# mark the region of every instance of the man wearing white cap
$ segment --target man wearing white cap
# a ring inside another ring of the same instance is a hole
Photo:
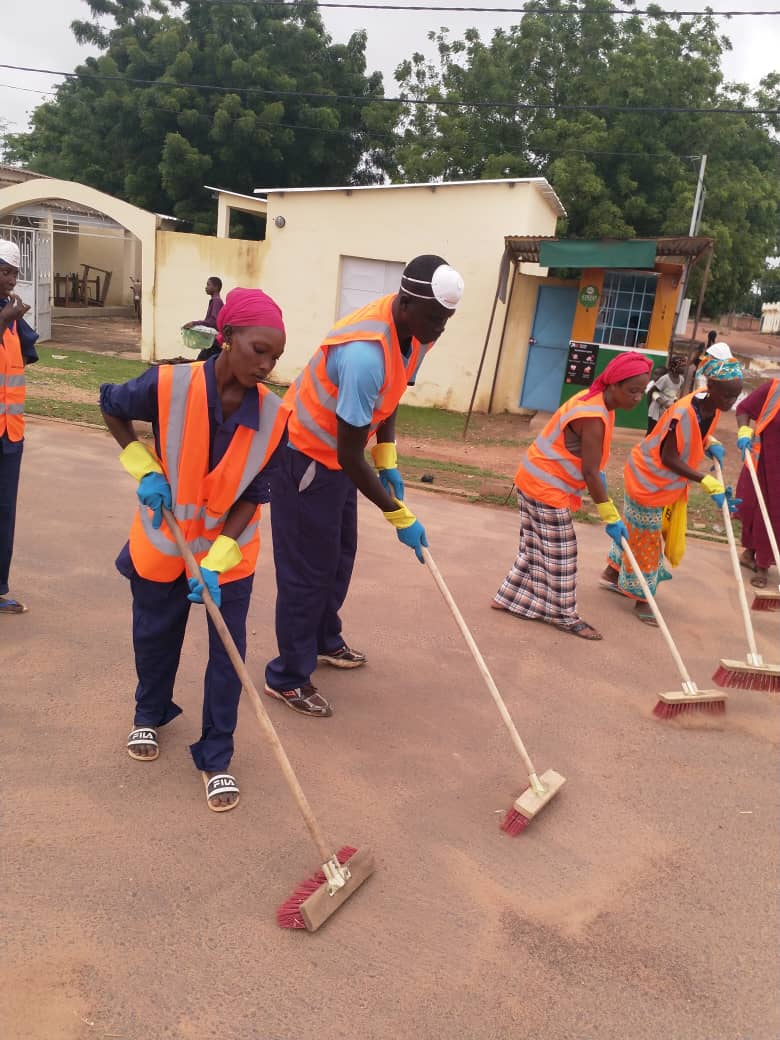
[[[0,615],[20,614],[26,612],[24,604],[8,595],[9,589],[8,581],[13,550],[17,496],[24,438],[25,366],[38,360],[35,344],[39,336],[22,318],[29,308],[14,292],[20,265],[20,252],[17,244],[0,238]]]
[[[330,716],[331,708],[310,681],[318,662],[342,668],[356,668],[366,663],[365,655],[349,647],[342,636],[339,612],[348,591],[357,545],[357,490],[378,507],[402,543],[414,551],[421,563],[427,542],[424,527],[403,503],[404,485],[396,463],[395,426],[397,405],[407,386],[413,384],[425,354],[441,336],[463,293],[463,278],[438,255],[422,255],[409,262],[403,272],[398,293],[385,296],[344,317],[329,331],[309,363],[284,398],[291,411],[288,430],[290,448],[271,483],[271,516],[277,584],[276,627],[279,655],[266,666],[265,692],[298,712],[317,717]],[[377,473],[365,459],[366,444],[374,433],[377,440],[371,451]]]

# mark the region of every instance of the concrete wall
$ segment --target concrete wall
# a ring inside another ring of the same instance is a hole
[[[512,234],[554,235],[557,215],[534,182],[512,184],[433,185],[401,188],[274,193],[268,195],[268,227],[262,286],[283,306],[288,333],[287,347],[275,373],[283,381],[291,381],[303,368],[336,316],[340,290],[340,259],[345,256],[402,262],[422,253],[439,253],[461,272],[466,283],[463,301],[441,340],[425,360],[416,385],[405,394],[405,403],[465,410],[469,402],[492,307],[505,235]],[[478,411],[486,407],[503,321],[503,305],[499,304],[476,404]],[[530,313],[520,313],[532,294],[527,289],[518,294],[517,335],[530,323]],[[284,217],[284,228],[275,227],[276,217]],[[511,393],[504,387],[502,400],[510,401]]]
[[[209,300],[204,290],[207,278],[213,274],[223,279],[223,295],[232,288],[238,286],[267,288],[261,278],[266,243],[231,239],[226,239],[158,230],[156,236],[157,269],[154,296],[154,360],[180,356],[195,358],[196,354],[183,346],[180,332],[182,324],[205,316]],[[144,353],[144,358],[151,359],[153,355]],[[293,307],[294,299],[290,297],[289,306]],[[284,307],[284,300],[280,295],[279,301]]]

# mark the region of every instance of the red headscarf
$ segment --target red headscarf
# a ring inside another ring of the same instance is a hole
[[[224,304],[217,317],[217,341],[220,346],[223,342],[222,331],[226,325],[234,327],[245,327],[254,326],[278,329],[285,332],[282,312],[277,303],[267,294],[261,290],[236,287],[227,293]]]
[[[619,354],[610,361],[600,375],[595,379],[587,393],[583,395],[583,401],[604,391],[609,385],[617,383],[637,375],[649,374],[653,367],[651,362],[642,354],[636,351],[632,351]]]

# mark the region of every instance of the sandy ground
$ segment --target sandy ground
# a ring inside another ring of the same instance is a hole
[[[30,614],[2,620],[5,914],[0,1035],[15,1040],[153,1040],[213,1037],[252,1040],[774,1040],[780,1031],[777,997],[777,698],[734,691],[722,721],[662,724],[650,716],[658,692],[678,685],[659,633],[636,622],[625,604],[594,586],[607,544],[600,529],[581,527],[581,612],[606,633],[597,645],[488,610],[487,603],[515,553],[516,527],[512,513],[429,497],[416,499],[434,553],[542,770],[552,766],[568,778],[567,786],[521,837],[509,839],[498,831],[499,815],[526,784],[508,737],[432,581],[371,508],[361,509],[361,548],[345,617],[347,638],[371,655],[365,671],[317,673],[336,711],[329,721],[304,719],[269,701],[272,717],[331,840],[375,849],[377,872],[317,935],[278,931],[273,912],[318,861],[247,704],[242,704],[233,766],[243,788],[236,812],[210,814],[186,745],[198,737],[205,621],[192,616],[176,694],[186,713],[161,733],[162,756],[155,764],[134,763],[124,751],[134,688],[128,587],[111,566],[129,524],[134,496],[107,434],[30,419],[12,588],[29,602]],[[693,675],[705,686],[719,656],[745,656],[723,547],[694,543],[663,603]],[[249,663],[258,682],[272,646],[273,570],[267,537],[251,611]],[[780,615],[753,615],[764,655],[779,659]]]

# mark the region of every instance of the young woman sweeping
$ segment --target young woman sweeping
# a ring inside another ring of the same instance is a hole
[[[616,408],[631,409],[641,401],[653,366],[641,353],[634,352],[617,355],[588,389],[576,394],[556,411],[524,456],[515,477],[520,515],[520,543],[516,560],[490,605],[524,619],[545,621],[566,632],[590,640],[601,640],[601,634],[579,616],[576,608],[577,542],[571,513],[581,506],[583,490],[588,490],[610,537],[617,541],[628,532],[608,494],[604,472],[608,462]]]
[[[780,541],[780,379],[774,379],[761,385],[739,403],[737,408],[738,434],[738,445],[744,456],[747,451],[752,451],[759,485],[763,495],[776,540]],[[744,466],[737,485],[737,495],[741,500],[739,515],[742,526],[742,565],[755,573],[750,583],[757,589],[766,589],[769,570],[774,560],[768,532],[759,508],[757,496],[748,471]]]
[[[742,387],[742,369],[735,359],[710,358],[703,368],[708,389],[683,397],[664,413],[651,434],[633,448],[624,470],[624,515],[628,530],[629,544],[653,597],[660,582],[673,577],[663,562],[665,550],[662,528],[664,510],[669,507],[684,512],[690,482],[700,483],[720,508],[727,494],[723,485],[711,475],[700,473],[697,468],[706,454],[722,463],[724,449],[714,436],[721,414],[734,406]],[[658,627],[641,587],[618,542],[610,551],[607,566],[601,576],[600,585],[634,600],[636,615],[646,624]],[[682,557],[682,548],[672,557],[667,544],[666,553],[674,564]],[[678,515],[675,524],[684,533],[684,518]]]
[[[138,680],[134,722],[126,745],[130,757],[147,763],[159,757],[157,730],[182,713],[172,696],[191,602],[202,603],[203,584],[190,577],[162,514],[163,506],[173,512],[200,567],[205,583],[243,657],[246,649],[246,620],[259,548],[259,505],[268,498],[267,478],[285,431],[288,412],[277,397],[260,383],[267,378],[286,345],[282,313],[274,301],[260,290],[233,289],[217,319],[223,353],[203,363],[155,367],[124,385],[103,384],[99,401],[108,428],[123,449],[119,461],[137,481],[140,504],[127,542],[116,561],[118,571],[130,580],[133,598],[133,639]],[[203,773],[208,808],[222,813],[238,805],[238,783],[227,770],[231,760],[241,682],[209,617],[208,622],[209,660],[205,675],[201,739],[190,747],[195,766]],[[155,440],[154,454],[137,440],[132,420],[151,421]]]

